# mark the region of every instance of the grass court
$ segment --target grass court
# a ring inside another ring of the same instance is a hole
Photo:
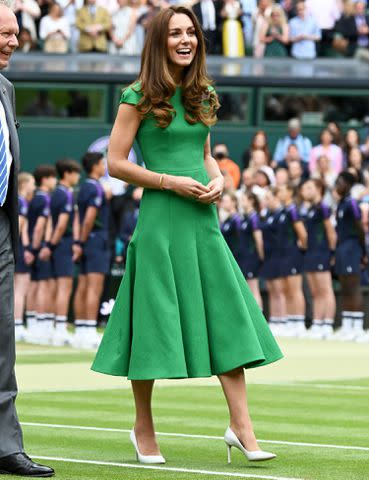
[[[17,373],[20,392],[17,403],[19,416],[23,426],[26,450],[34,459],[55,467],[58,480],[127,480],[204,480],[241,478],[279,480],[369,480],[369,346],[352,343],[327,342],[292,339],[281,339],[279,343],[285,355],[283,360],[272,365],[247,371],[249,400],[256,433],[262,448],[276,453],[278,457],[270,462],[251,464],[237,449],[232,449],[232,464],[228,465],[225,445],[222,438],[227,424],[227,411],[222,393],[216,378],[193,380],[170,380],[158,382],[154,395],[154,411],[161,450],[167,461],[164,466],[145,466],[137,463],[128,434],[134,418],[133,402],[129,384],[125,379],[98,374],[88,370],[94,355],[92,352],[18,344]]]

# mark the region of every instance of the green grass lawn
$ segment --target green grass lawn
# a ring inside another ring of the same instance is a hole
[[[141,479],[180,480],[228,478],[332,480],[369,480],[369,367],[367,377],[328,381],[319,377],[316,381],[298,382],[292,377],[291,382],[277,383],[250,384],[248,388],[250,407],[256,433],[262,447],[279,455],[274,461],[258,464],[249,463],[238,450],[232,449],[232,464],[228,466],[225,445],[222,439],[228,421],[226,408],[221,389],[212,385],[188,385],[185,381],[156,387],[154,398],[154,411],[161,450],[167,461],[163,467],[146,468],[136,462],[133,447],[129,442],[128,433],[134,418],[132,395],[128,388],[100,389],[98,381],[106,376],[96,376],[96,388],[83,390],[84,384],[78,389],[63,392],[63,384],[57,392],[41,392],[21,391],[17,401],[19,415],[23,426],[27,452],[35,458],[53,466],[60,480],[81,479]],[[18,368],[33,368],[35,385],[39,368],[45,375],[47,365],[51,376],[53,368],[67,368],[66,375],[73,376],[72,363],[87,371],[93,354],[89,352],[74,352],[67,349],[52,350],[26,346],[18,350]],[[287,362],[289,349],[293,350],[298,342],[298,350],[311,349],[312,343],[295,340],[285,345]],[[338,347],[344,357],[345,344]],[[366,352],[363,348],[362,362],[367,360]],[[73,426],[94,428],[73,428]]]

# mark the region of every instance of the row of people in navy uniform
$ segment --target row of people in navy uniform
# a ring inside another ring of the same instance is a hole
[[[293,187],[286,185],[267,190],[261,202],[255,194],[245,191],[239,200],[235,193],[224,193],[220,207],[227,213],[221,222],[221,230],[228,245],[234,255],[258,302],[262,306],[259,284],[259,278],[263,279],[268,293],[269,319],[271,327],[277,335],[349,340],[369,342],[369,334],[364,328],[363,300],[360,285],[361,270],[368,262],[365,244],[365,235],[361,220],[360,206],[350,195],[350,191],[356,180],[349,172],[344,171],[337,178],[335,189],[338,203],[334,218],[330,208],[323,203],[324,187],[320,180],[308,179],[298,189],[299,203],[295,203],[296,193]],[[336,312],[336,305],[332,282],[332,272],[339,279],[342,296],[342,327],[334,331],[334,320]],[[311,329],[307,331],[305,325],[306,308],[303,287],[303,274],[305,274],[312,298],[313,320]]]
[[[99,180],[105,175],[105,164],[102,153],[86,153],[82,159],[82,165],[87,177],[80,187],[77,198],[74,197],[73,189],[79,182],[81,169],[78,163],[70,159],[64,159],[57,162],[56,167],[45,165],[38,166],[33,175],[22,173],[19,178],[20,246],[21,252],[16,267],[15,285],[16,293],[16,339],[40,344],[71,345],[82,348],[95,348],[102,339],[96,330],[98,313],[105,278],[110,266],[110,252],[108,240],[109,205],[102,185]],[[73,301],[73,307],[75,319],[75,334],[71,336],[67,328],[67,318],[72,291],[75,265],[78,261],[79,269],[78,282]],[[23,322],[24,311],[26,315],[26,329]]]

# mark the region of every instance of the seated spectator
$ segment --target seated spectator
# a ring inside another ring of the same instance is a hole
[[[49,14],[42,18],[40,24],[40,39],[43,40],[43,51],[50,53],[67,53],[69,49],[70,29],[69,22],[63,15],[63,11],[61,7],[58,3],[54,2],[49,6]]]
[[[358,131],[352,128],[350,128],[346,133],[344,137],[343,151],[344,159],[344,164],[346,165],[348,164],[348,160],[349,154],[351,149],[360,146],[360,139]]]
[[[323,155],[317,159],[316,169],[312,174],[311,178],[321,180],[324,186],[325,190],[324,197],[323,199],[326,204],[332,207],[336,203],[332,193],[334,188],[337,177],[337,173],[331,168],[330,159],[326,156]]]
[[[304,173],[303,167],[301,162],[296,160],[292,160],[288,165],[288,169],[289,183],[291,186],[296,187],[300,186],[303,181],[306,180],[306,176],[305,178]]]
[[[223,55],[226,57],[243,57],[245,54],[245,48],[241,18],[243,13],[240,4],[238,0],[223,0],[223,4],[219,14],[223,18],[222,31],[222,45]]]
[[[18,41],[19,45],[17,50],[26,53],[33,50],[37,50],[37,45],[35,41],[33,40],[29,29],[25,28],[22,28],[19,33],[18,37]]]
[[[335,34],[334,45],[336,49],[347,56],[352,56],[356,55],[360,56],[363,51],[365,56],[367,55],[369,44],[369,17],[366,13],[366,6],[364,1],[356,1],[354,4],[348,1],[344,3],[344,12],[340,19],[336,22],[335,29]]]
[[[219,54],[221,50],[219,30],[220,18],[219,16],[220,12],[220,0],[201,0],[194,4],[192,8],[200,23],[205,39],[208,54]]]
[[[301,134],[301,124],[298,118],[294,118],[289,120],[288,125],[288,134],[284,137],[278,140],[274,154],[273,159],[276,164],[282,163],[285,158],[287,154],[288,148],[291,144],[295,144],[297,148],[300,153],[302,160],[307,163],[309,159],[312,144],[309,138],[305,137]]]
[[[291,44],[292,42],[291,55],[297,59],[311,59],[316,58],[316,42],[321,41],[321,31],[315,20],[312,16],[307,14],[305,2],[303,0],[299,0],[296,4],[296,8],[297,16],[289,21],[290,38]]]
[[[330,131],[333,137],[333,143],[341,147],[342,147],[343,143],[343,135],[342,130],[338,123],[334,121],[329,121],[326,128]]]
[[[236,162],[235,162],[229,158],[229,152],[227,146],[224,144],[216,144],[213,149],[213,156],[216,160],[220,169],[222,170],[226,170],[232,178],[233,182],[233,188],[236,189],[238,188],[240,181],[241,174],[240,169]]]
[[[275,186],[275,176],[274,172],[272,168],[268,166],[264,166],[257,170],[255,174],[254,180],[255,182],[255,186],[263,189]]]
[[[14,5],[14,12],[16,16],[18,21],[19,29],[25,28],[29,30],[33,41],[37,41],[37,31],[35,21],[41,15],[41,11],[39,6],[36,0],[15,0]]]
[[[363,154],[365,167],[367,167],[369,163],[369,135],[368,135],[365,141],[360,147],[361,151]]]
[[[317,159],[322,155],[327,156],[330,160],[331,164],[331,168],[338,174],[343,170],[343,153],[341,147],[333,143],[333,136],[331,132],[326,128],[321,132],[320,137],[320,144],[312,148],[309,159],[309,166],[310,172],[314,172],[316,168]]]
[[[363,155],[359,147],[355,147],[350,150],[348,158],[348,163],[347,167],[355,170],[357,179],[357,183],[365,184],[365,178],[363,172]]]
[[[249,167],[254,171],[258,170],[260,167],[267,166],[269,165],[268,158],[267,156],[263,150],[259,149],[260,150],[254,150],[251,155],[250,164],[249,162]]]
[[[321,31],[321,41],[318,46],[318,56],[322,56],[326,55],[332,42],[335,24],[342,14],[342,6],[340,1],[336,0],[306,0],[307,13],[311,15],[316,21]]]
[[[269,165],[271,157],[266,134],[264,130],[258,130],[254,135],[252,139],[250,147],[246,150],[244,152],[242,156],[242,163],[244,168],[248,168],[250,161],[251,155],[254,150],[263,150],[267,158]]]
[[[111,28],[111,18],[109,13],[105,8],[96,6],[96,0],[85,0],[82,8],[77,11],[76,20],[76,25],[80,32],[79,47],[79,51],[84,53],[91,52],[107,52],[108,45],[107,40],[107,35]]]
[[[310,174],[308,166],[308,164],[304,162],[299,151],[296,144],[291,144],[288,148],[285,158],[278,166],[288,169],[291,162],[297,162],[301,164],[301,168],[303,173],[304,180],[305,179],[309,178],[309,174]]]
[[[276,187],[277,186],[287,185],[289,182],[289,174],[288,169],[287,169],[283,167],[278,167],[275,172]]]
[[[138,34],[137,24],[140,13],[138,8],[134,5],[134,1],[130,0],[118,0],[119,8],[112,16],[112,26],[110,35],[111,39],[109,48],[109,52],[113,54],[118,54],[137,55],[141,54],[142,48],[142,39]]]
[[[259,0],[257,9],[254,14],[252,18],[253,28],[253,56],[256,58],[262,58],[264,55],[265,47],[265,43],[260,42],[260,31],[265,25],[271,13],[272,7],[272,0]]]
[[[265,43],[265,48],[264,57],[284,57],[288,56],[287,45],[289,41],[289,36],[287,20],[281,5],[273,5],[270,16],[260,32],[260,42]]]
[[[251,168],[247,168],[242,171],[241,179],[241,183],[239,189],[239,191],[243,192],[244,191],[251,191],[252,188],[254,184],[254,172]]]

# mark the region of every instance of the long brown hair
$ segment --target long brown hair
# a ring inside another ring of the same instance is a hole
[[[206,64],[205,41],[197,18],[191,9],[181,6],[171,6],[157,13],[151,23],[146,37],[141,59],[141,69],[138,79],[143,96],[136,108],[142,117],[152,113],[157,121],[157,125],[162,128],[167,128],[176,113],[169,101],[174,94],[177,86],[170,72],[169,65],[167,47],[169,28],[169,21],[174,14],[185,14],[190,18],[194,26],[198,42],[196,54],[191,64],[184,69],[184,76],[182,82],[182,101],[186,111],[185,118],[188,123],[193,124],[199,121],[208,126],[215,124],[217,120],[216,111],[220,105],[215,91],[208,88],[212,83],[207,74]]]

